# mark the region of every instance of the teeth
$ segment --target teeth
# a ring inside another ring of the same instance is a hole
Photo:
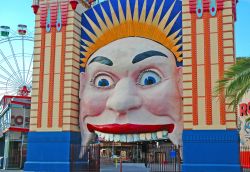
[[[163,139],[167,139],[168,137],[168,132],[166,131],[162,131],[162,135]]]
[[[151,140],[151,133],[147,133],[145,134],[146,136],[146,140]]]
[[[99,136],[97,137],[101,137],[101,133],[97,131],[95,133]]]
[[[108,141],[109,141],[110,137],[110,134],[105,134],[104,139]]]
[[[134,142],[136,142],[140,140],[140,135],[138,134],[133,134]]]
[[[117,142],[120,140],[120,135],[116,134],[114,134],[114,141]]]
[[[160,139],[163,138],[162,135],[162,131],[159,131],[155,134],[158,136],[156,137]]]
[[[127,142],[133,142],[134,140],[134,138],[132,134],[128,134],[127,137]]]
[[[96,131],[94,132],[97,134],[98,138],[104,139],[106,141],[123,142],[131,142],[146,141],[146,140],[148,141],[160,139],[168,139],[168,132],[166,131],[160,131],[153,133],[149,133],[131,134],[108,134]]]
[[[105,139],[105,135],[107,135],[105,133],[101,133],[100,136],[101,138]]]
[[[125,134],[121,134],[123,135],[120,135],[120,141],[122,142],[126,142],[127,140],[127,136]]]
[[[112,134],[110,134],[109,139],[109,141],[114,141],[114,135]]]
[[[141,133],[140,136],[140,140],[146,140],[146,136],[145,133]]]
[[[152,141],[153,140],[157,140],[157,133],[152,133],[151,136]]]

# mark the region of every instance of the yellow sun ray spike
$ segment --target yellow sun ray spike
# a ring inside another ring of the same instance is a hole
[[[172,4],[167,8],[169,9],[164,9],[167,0],[163,0],[159,2],[160,7],[156,12],[156,4],[157,0],[153,0],[152,4],[149,8],[148,14],[146,17],[147,4],[148,0],[143,0],[141,12],[139,16],[139,4],[138,0],[130,0],[126,0],[126,4],[121,4],[121,0],[118,0],[118,15],[114,10],[111,0],[106,2],[109,6],[108,10],[110,10],[111,15],[106,12],[102,3],[98,5],[100,5],[101,11],[97,11],[94,9],[89,9],[93,11],[95,16],[98,23],[100,27],[90,17],[85,14],[86,19],[92,29],[93,29],[94,33],[90,32],[86,27],[82,26],[82,29],[87,36],[93,41],[93,43],[84,39],[81,40],[87,45],[82,45],[86,52],[82,51],[81,54],[85,57],[81,59],[83,63],[81,65],[83,68],[85,64],[86,65],[89,58],[95,51],[104,46],[114,41],[122,38],[135,36],[147,38],[157,42],[161,44],[167,48],[172,51],[178,61],[181,62],[182,60],[182,52],[179,50],[182,45],[177,43],[183,38],[179,33],[181,32],[181,28],[176,29],[175,26],[177,20],[180,16],[181,12],[177,13],[172,9],[176,7],[175,6],[177,0],[174,0]],[[131,9],[130,2],[135,1],[134,10]],[[126,5],[126,15],[123,9],[122,5]],[[174,27],[173,33],[169,37],[169,34]],[[171,15],[174,18],[170,21],[168,21]],[[160,16],[164,15],[162,19],[160,21]],[[102,14],[103,18],[99,15]]]
[[[100,37],[102,34],[103,33],[95,23],[85,14],[85,16],[90,25],[93,29],[94,30],[97,37]]]
[[[144,23],[146,19],[146,9],[147,1],[144,1],[142,11],[141,13],[139,22]]]
[[[119,16],[120,23],[123,23],[125,20],[125,16],[121,5],[120,0],[118,0],[118,4]]]
[[[179,12],[174,18],[167,26],[164,30],[164,32],[167,36],[171,30],[173,27],[173,26],[175,23],[177,19],[181,13]]]
[[[148,24],[151,24],[153,19],[153,16],[155,8],[156,0],[154,0],[154,1],[151,8],[146,20],[147,25]]]
[[[126,20],[128,21],[132,20],[131,8],[130,5],[129,0],[127,0],[126,3]]]
[[[136,0],[134,10],[133,21],[139,21],[139,13],[138,0]]]
[[[162,31],[165,27],[165,25],[169,18],[174,6],[176,1],[174,1],[170,8],[169,8],[167,12],[164,16],[159,24],[158,28],[159,27]]]
[[[113,26],[112,22],[105,11],[102,6],[100,6],[102,11],[102,13],[104,17],[106,24],[109,29],[111,29]]]
[[[158,10],[152,22],[153,25],[158,26],[161,14],[163,9],[164,3],[164,1],[162,1],[162,2],[159,9]]]
[[[115,26],[119,25],[119,22],[115,12],[112,5],[110,1],[108,1],[109,3],[111,14],[114,27]]]
[[[104,32],[108,29],[105,23],[104,22],[97,13],[96,10],[93,10],[99,24],[101,28],[102,32]]]

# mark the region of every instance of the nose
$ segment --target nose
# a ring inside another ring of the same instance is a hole
[[[107,101],[107,105],[108,109],[121,113],[124,113],[130,110],[136,109],[140,108],[142,104],[142,100],[140,96],[138,96],[136,89],[136,87],[132,80],[129,78],[124,78],[120,80],[119,80],[114,89],[114,90],[113,94],[109,97]]]

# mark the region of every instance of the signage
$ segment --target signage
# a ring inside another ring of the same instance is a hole
[[[239,110],[240,116],[245,116],[250,115],[250,102],[246,103],[241,103],[239,106]]]

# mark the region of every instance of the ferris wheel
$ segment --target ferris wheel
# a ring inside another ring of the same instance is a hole
[[[32,82],[33,57],[34,38],[32,33],[27,30],[27,25],[19,24],[16,31],[12,30],[9,26],[0,26],[0,98],[4,95],[16,95],[27,96],[31,94]]]

